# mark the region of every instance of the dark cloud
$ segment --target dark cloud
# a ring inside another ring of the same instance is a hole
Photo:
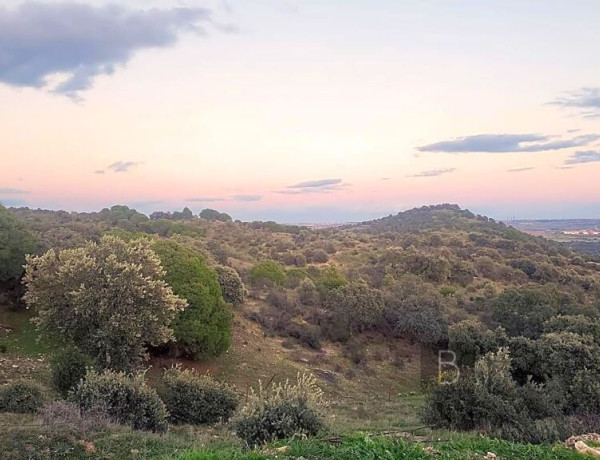
[[[312,188],[316,188],[332,186],[341,184],[342,179],[325,179],[321,180],[318,180],[302,182],[294,185],[289,186],[286,188],[293,189]]]
[[[586,163],[595,162],[600,162],[600,151],[578,151],[573,154],[567,159],[565,160],[564,165],[570,165]]]
[[[442,175],[451,173],[455,171],[457,169],[453,168],[446,168],[444,169],[440,169],[424,171],[423,172],[412,175],[406,176],[409,177],[436,177]]]
[[[21,189],[10,188],[4,187],[0,187],[0,195],[20,195],[29,193],[29,191]]]
[[[481,135],[468,136],[418,147],[418,150],[426,152],[465,153],[503,153],[526,152],[538,152],[562,149],[587,145],[596,140],[600,139],[600,135],[584,135],[564,140],[552,140],[554,136],[534,134],[479,134]]]
[[[64,74],[67,78],[52,90],[76,99],[80,92],[92,87],[95,76],[112,74],[117,67],[126,65],[135,53],[142,49],[171,46],[175,44],[180,34],[185,31],[201,33],[199,22],[211,23],[209,10],[202,8],[186,8],[131,10],[117,5],[95,6],[75,2],[47,3],[29,1],[13,9],[0,8],[0,81],[13,86],[40,88],[46,86],[48,77],[55,74]]]
[[[522,168],[518,168],[508,169],[507,172],[512,173],[522,172],[529,171],[536,169],[535,167],[520,167]]]
[[[128,161],[118,161],[108,166],[107,169],[109,169],[113,171],[114,172],[127,172],[131,169],[143,163],[138,162]]]
[[[569,92],[564,96],[551,101],[549,104],[558,106],[564,108],[569,108],[578,110],[583,117],[590,118],[600,117],[600,88],[585,87],[578,90]]]

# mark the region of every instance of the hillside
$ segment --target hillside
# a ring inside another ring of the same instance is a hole
[[[238,272],[249,293],[246,301],[234,307],[232,345],[224,355],[200,360],[171,356],[159,351],[150,359],[148,377],[153,385],[161,387],[161,369],[176,363],[211,374],[235,385],[242,401],[257,383],[293,379],[298,372],[314,373],[331,404],[326,419],[333,433],[347,435],[360,430],[375,432],[406,431],[435,436],[431,429],[464,429],[438,415],[435,423],[420,421],[437,374],[436,350],[449,348],[457,352],[459,363],[467,370],[483,355],[507,346],[520,360],[513,364],[514,387],[518,389],[523,376],[532,375],[540,385],[580,376],[578,362],[562,374],[539,368],[546,359],[567,359],[585,347],[587,367],[599,357],[597,326],[600,304],[600,264],[553,242],[536,237],[452,205],[438,205],[411,210],[373,221],[338,228],[314,229],[260,222],[248,223],[203,219],[182,213],[148,217],[122,206],[91,213],[72,213],[23,209],[9,209],[35,241],[38,252],[78,247],[107,233],[128,240],[144,236],[160,241],[170,240],[203,256],[212,267],[229,266]],[[50,385],[48,358],[56,351],[56,343],[35,343],[37,334],[27,320],[32,314],[8,302],[20,294],[18,279],[7,277],[3,282],[7,292],[0,306],[1,343],[6,347],[0,380],[3,384],[26,376]],[[568,437],[561,432],[542,439],[492,430],[490,434],[514,440],[553,442]],[[555,347],[533,367],[526,346]],[[550,341],[568,332],[571,342],[567,351]],[[224,429],[214,439],[230,442],[230,434]],[[575,407],[563,413],[569,417],[580,417]],[[580,422],[578,432],[591,427]],[[581,421],[569,418],[570,427]]]

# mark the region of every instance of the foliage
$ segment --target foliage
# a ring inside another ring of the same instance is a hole
[[[202,218],[211,221],[232,222],[232,217],[225,213],[221,213],[213,209],[206,208],[201,211],[199,215]]]
[[[171,287],[174,293],[187,301],[188,307],[177,314],[172,323],[175,342],[169,345],[180,354],[198,359],[204,357],[217,356],[227,350],[231,342],[232,326],[232,313],[229,306],[223,300],[216,272],[208,266],[202,255],[178,242],[170,240],[161,240],[154,244],[153,249],[158,255],[166,272],[164,279]]]
[[[67,397],[70,390],[72,389],[84,378],[88,367],[93,367],[93,360],[78,349],[74,347],[68,347],[54,355],[51,362],[52,378],[52,383],[54,387],[63,397]]]
[[[0,412],[27,413],[35,413],[42,407],[47,398],[47,393],[46,389],[36,382],[25,380],[16,380],[4,386],[0,387]]]
[[[109,370],[100,373],[90,370],[70,395],[70,399],[78,405],[82,412],[95,411],[100,411],[106,414],[117,423],[128,425],[135,429],[162,432],[167,430],[167,421],[168,413],[164,404],[155,390],[146,385],[144,374],[128,375],[122,372],[116,372]]]
[[[170,420],[174,423],[184,423],[197,425],[215,423],[219,421],[227,422],[233,414],[238,404],[238,397],[232,388],[226,384],[218,382],[207,375],[198,375],[194,370],[183,370],[179,368],[173,368],[164,372],[163,381],[165,388],[163,399],[170,414]]]
[[[276,285],[283,286],[286,281],[286,274],[282,266],[278,263],[272,260],[265,260],[258,263],[251,268],[249,272],[249,278],[251,283],[259,285]]]
[[[324,305],[333,315],[333,321],[346,323],[348,328],[354,332],[361,332],[371,328],[377,323],[381,316],[384,307],[383,296],[380,291],[370,288],[365,281],[360,280],[331,290],[328,294]]]
[[[29,308],[33,308],[37,315],[34,321],[42,333],[73,343],[96,360],[101,367],[129,370],[137,366],[145,356],[145,344],[156,345],[163,343],[173,337],[169,326],[176,313],[186,307],[186,302],[175,296],[169,286],[161,279],[164,273],[157,256],[153,253],[147,240],[141,239],[127,243],[115,237],[104,236],[99,243],[88,243],[83,248],[56,252],[52,249],[40,257],[28,257],[24,282],[27,288],[25,300]]]
[[[217,265],[216,270],[223,297],[225,301],[235,306],[241,305],[245,302],[247,295],[246,289],[237,271],[229,266]]]
[[[0,282],[19,279],[23,272],[23,266],[25,262],[25,255],[36,252],[36,243],[34,237],[21,220],[9,213],[7,209],[0,205]]]
[[[305,305],[309,305],[315,306],[318,302],[318,292],[314,283],[310,278],[304,278],[300,283],[297,289],[297,291],[301,304]]]
[[[508,345],[508,339],[503,329],[490,330],[481,322],[474,320],[465,320],[460,322],[450,325],[448,332],[449,336],[448,348],[456,354],[458,365],[468,365],[472,366],[479,357],[489,352],[496,351],[499,347]]]
[[[414,275],[405,275],[385,292],[385,307],[384,316],[387,322],[397,334],[410,336],[420,343],[433,344],[440,343],[448,339],[448,325],[443,298],[437,290]]]
[[[288,381],[282,384],[275,384],[265,389],[260,382],[258,391],[251,390],[247,403],[236,416],[233,422],[233,427],[237,435],[249,446],[260,445],[278,439],[289,438],[295,436],[313,436],[323,429],[322,410],[325,404],[322,391],[318,388],[315,378],[311,375],[299,375],[296,383],[292,384]]]
[[[509,335],[536,338],[542,333],[544,322],[561,312],[566,310],[571,302],[570,298],[551,286],[529,286],[517,288],[511,288],[504,291],[495,302],[493,314],[495,319],[504,327]]]

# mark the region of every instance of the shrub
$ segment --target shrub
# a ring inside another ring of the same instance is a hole
[[[381,292],[371,288],[363,280],[359,280],[332,290],[328,294],[324,307],[333,313],[335,321],[345,321],[352,332],[361,332],[374,326],[381,317],[383,311],[384,305],[383,297]]]
[[[237,407],[238,399],[233,389],[226,384],[218,382],[207,375],[198,375],[194,370],[182,370],[178,368],[173,368],[166,371],[163,376],[163,381],[165,385],[164,400],[170,414],[170,418],[173,423],[186,423],[196,425],[214,423],[220,421],[228,421]]]
[[[172,290],[162,278],[164,274],[159,258],[150,248],[150,241],[143,239],[126,242],[113,236],[104,236],[99,243],[90,242],[81,248],[56,252],[52,250],[39,257],[28,256],[24,282],[27,288],[24,298],[28,306],[36,311],[37,315],[34,321],[41,332],[73,344],[93,357],[100,366],[114,369],[129,370],[137,367],[146,356],[146,346],[163,344],[172,338],[171,322],[178,311],[186,308],[186,302],[173,294]]]
[[[298,375],[296,384],[290,384],[288,380],[283,384],[277,384],[265,389],[260,383],[257,393],[252,389],[247,404],[240,411],[233,421],[233,426],[236,433],[248,446],[257,446],[278,439],[289,438],[295,436],[314,436],[324,428],[324,424],[321,411],[325,404],[322,392],[316,384],[315,378],[311,375]]]
[[[225,301],[235,306],[241,305],[245,302],[247,294],[246,289],[241,278],[236,270],[230,267],[219,265],[216,268],[219,284],[220,284],[223,297]]]
[[[285,272],[280,264],[272,260],[266,260],[260,262],[252,267],[249,272],[249,278],[251,283],[261,285],[267,285],[272,284],[282,286],[286,283],[286,276]]]
[[[19,380],[11,383],[0,388],[0,412],[25,413],[35,413],[42,407],[46,399],[46,389],[36,382],[24,380]]]
[[[93,366],[93,360],[82,352],[76,348],[68,348],[54,355],[51,362],[52,376],[52,383],[55,389],[64,397],[68,396],[69,391],[75,387],[85,375],[88,367]]]
[[[300,283],[297,289],[297,291],[301,304],[306,305],[316,305],[318,302],[318,293],[315,285],[313,281],[309,278],[304,278]]]
[[[39,416],[43,425],[54,427],[58,429],[68,428],[77,430],[81,433],[90,432],[95,432],[106,429],[110,426],[110,420],[106,414],[98,411],[89,411],[83,414],[78,406],[74,403],[63,400],[57,400],[46,404],[39,410]]]
[[[154,389],[147,386],[143,374],[127,375],[122,372],[116,372],[109,370],[99,373],[91,370],[71,394],[70,399],[77,404],[82,412],[95,411],[100,411],[106,414],[117,423],[128,425],[135,429],[162,432],[166,431],[168,426],[167,421],[168,413],[164,404]]]
[[[153,249],[159,256],[166,271],[165,281],[167,281],[176,295],[187,300],[188,307],[177,314],[172,324],[175,341],[170,344],[171,348],[180,354],[197,359],[216,356],[227,350],[231,342],[232,326],[233,317],[230,306],[224,302],[216,272],[209,267],[202,255],[192,249],[174,241],[159,241],[154,244]]]
[[[449,328],[449,343],[448,348],[456,353],[458,364],[463,365],[473,365],[480,356],[486,353],[497,350],[501,346],[507,345],[508,340],[503,329],[490,330],[481,322],[474,320],[466,320],[453,324]]]

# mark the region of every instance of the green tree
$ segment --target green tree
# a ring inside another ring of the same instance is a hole
[[[174,293],[188,301],[188,307],[177,315],[172,324],[175,341],[171,345],[178,353],[197,359],[210,356],[217,356],[228,349],[231,341],[232,329],[232,312],[223,299],[216,272],[208,266],[203,256],[196,251],[174,241],[163,240],[155,243],[153,249],[159,256],[166,271],[165,280],[172,288]]]
[[[172,290],[162,278],[164,274],[159,259],[150,247],[150,241],[143,239],[126,242],[113,236],[104,236],[99,243],[89,243],[81,248],[56,252],[51,250],[39,257],[28,256],[24,281],[27,289],[24,298],[28,306],[36,312],[35,323],[42,333],[73,343],[96,360],[100,367],[129,371],[139,365],[146,355],[146,345],[160,345],[172,338],[171,322],[177,313],[186,307],[186,302],[174,295]]]
[[[285,284],[286,280],[286,274],[282,266],[278,262],[271,260],[265,260],[258,263],[251,268],[249,272],[249,278],[251,283],[256,284],[272,284],[281,286]]]
[[[18,219],[9,213],[7,209],[0,205],[0,282],[6,282],[10,280],[18,280],[22,275],[25,262],[25,255],[36,252],[36,246],[35,239],[24,224]]]

